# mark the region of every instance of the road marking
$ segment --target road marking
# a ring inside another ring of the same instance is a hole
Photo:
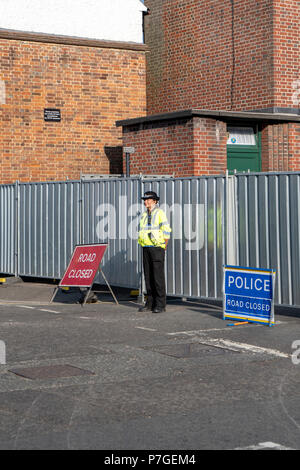
[[[60,312],[48,309],[43,309],[35,307],[23,305],[17,305],[15,306],[19,308],[23,308],[37,310],[50,313],[54,313],[59,314]]]
[[[289,447],[283,446],[282,445],[271,442],[265,442],[254,445],[253,445],[246,447],[235,448],[234,450],[261,450],[265,449],[280,450],[294,450],[294,449]]]
[[[184,335],[193,336],[199,334],[206,334],[207,332],[224,331],[235,331],[232,329],[227,328],[229,327],[226,327],[222,328],[215,328],[199,330],[181,331],[174,332],[168,333],[166,334],[171,336]],[[254,325],[257,326],[261,326],[259,325]]]
[[[93,317],[89,317],[81,316],[78,318],[88,320],[97,320],[97,318]]]
[[[37,310],[50,313],[54,313],[59,314],[60,312],[52,310],[46,309],[39,309]]]
[[[276,357],[289,358],[292,356],[290,355],[274,349],[261,347],[244,343],[232,341],[226,339],[218,338],[218,339],[206,337],[201,338],[194,338],[198,335],[205,335],[209,331],[224,331],[224,329],[208,329],[206,330],[198,330],[184,331],[172,333],[166,333],[171,336],[178,335],[183,335],[190,336],[197,340],[200,344],[209,345],[225,349],[230,349],[237,352],[243,351],[255,353],[272,355]],[[226,329],[227,332],[231,330]]]
[[[221,328],[211,328],[199,330],[175,331],[177,332],[166,333],[166,334],[171,336],[182,335],[187,335],[191,336],[199,334],[205,334],[208,332],[213,332],[224,331],[229,332],[236,331],[236,329],[232,328],[228,328],[228,326]],[[258,328],[262,326],[261,324],[255,323],[249,324],[251,323],[248,323],[244,325],[245,328],[249,328],[249,326],[253,327],[254,328]],[[276,320],[275,324],[277,325],[285,323],[284,321],[278,321]],[[242,324],[240,329],[244,328]]]
[[[262,354],[266,354],[278,357],[285,358],[290,358],[290,355],[274,349],[266,348],[248,344],[236,342],[224,339],[219,339],[205,338],[204,342],[201,339],[201,344],[205,344],[220,347],[226,348],[233,349]]]
[[[35,307],[28,306],[22,305],[16,305],[16,307],[21,308],[31,309],[35,309]]]
[[[136,326],[135,328],[145,330],[146,331],[150,331],[155,332],[158,330],[154,329],[143,327]]]

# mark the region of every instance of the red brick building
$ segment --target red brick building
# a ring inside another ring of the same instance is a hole
[[[0,183],[11,183],[17,180],[25,182],[34,181],[78,179],[84,174],[105,174],[122,172],[122,130],[114,125],[117,119],[125,119],[146,114],[146,92],[145,47],[141,38],[140,42],[83,38],[54,34],[5,29],[1,26],[11,19],[22,28],[26,9],[30,3],[23,2],[24,13],[18,15],[16,4],[11,3],[10,8],[15,10],[16,15],[6,16],[6,9],[2,14],[0,20]],[[66,5],[62,12],[70,16],[73,12],[68,12],[66,2],[57,0],[51,12],[52,28],[63,18],[54,8]],[[132,0],[129,7],[140,15],[142,33],[142,12],[145,6],[137,0]],[[111,4],[88,1],[90,7],[94,6],[101,21],[101,8],[107,10]],[[45,8],[52,8],[50,4],[44,4],[39,11],[45,15]],[[122,3],[115,0],[116,11],[120,11]],[[120,12],[120,18],[111,18],[112,25],[122,20]],[[98,30],[95,22],[96,31],[100,39],[104,28]],[[32,26],[39,30],[39,23]],[[123,24],[123,31],[126,36],[126,28]],[[45,16],[45,24],[50,23]],[[26,20],[31,21],[29,13]],[[85,25],[84,17],[81,24]],[[85,14],[91,16],[88,10]]]
[[[145,39],[150,51],[147,55],[147,115],[119,122],[117,126],[123,126],[123,145],[135,147],[135,153],[131,155],[131,173],[170,174],[181,176],[222,173],[227,169],[262,171],[300,171],[300,5],[298,0],[145,0],[149,12],[145,19]]]

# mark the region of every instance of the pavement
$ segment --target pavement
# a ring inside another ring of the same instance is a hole
[[[98,302],[82,306],[77,303],[82,293],[74,288],[67,292],[59,290],[50,304],[56,286],[52,281],[26,282],[11,277],[7,283],[0,285],[0,374],[0,450],[15,450],[29,449],[58,450],[103,450],[108,459],[119,450],[130,455],[131,449],[174,454],[205,450],[264,450],[300,450],[300,311],[292,308],[275,309],[276,326],[249,324],[231,327],[222,318],[222,307],[219,303],[168,298],[167,310],[164,314],[139,313],[137,299],[130,296],[129,290],[113,288],[119,303],[117,305],[106,288],[97,286]]]

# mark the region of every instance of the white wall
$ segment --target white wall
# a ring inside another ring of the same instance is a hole
[[[142,12],[147,10],[140,0],[0,0],[0,28],[22,31],[62,35],[86,38],[143,43],[143,16]]]

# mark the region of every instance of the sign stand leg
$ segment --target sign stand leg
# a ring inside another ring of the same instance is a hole
[[[109,284],[102,270],[100,268],[99,270],[101,273],[109,289],[112,296],[113,297],[116,304],[119,305],[119,304]]]
[[[51,304],[53,300],[54,300],[55,296],[58,291],[59,287],[56,287],[50,301]]]
[[[85,305],[91,291],[92,287],[92,285],[88,290],[84,298],[84,300],[82,304],[82,307]]]

